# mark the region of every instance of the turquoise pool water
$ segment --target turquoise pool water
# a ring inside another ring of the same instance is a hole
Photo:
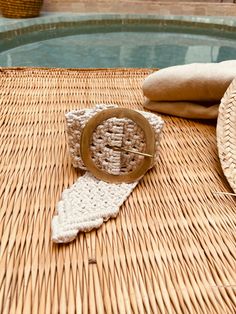
[[[0,39],[0,66],[28,66],[51,67],[95,68],[116,67],[159,67],[161,68],[173,65],[190,63],[195,62],[218,62],[230,59],[236,59],[236,37],[233,32],[226,31],[221,29],[214,29],[203,27],[196,27],[196,25],[182,25],[171,23],[158,23],[148,20],[142,21],[139,23],[137,19],[130,22],[130,19],[125,22],[121,20],[111,21],[101,20],[97,23],[70,24],[63,22],[51,24],[47,27],[40,28],[40,23],[36,28],[31,26],[27,28],[16,37],[12,32],[9,37],[3,35]]]

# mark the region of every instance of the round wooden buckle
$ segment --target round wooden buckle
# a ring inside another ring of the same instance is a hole
[[[96,178],[110,183],[133,182],[140,179],[153,164],[153,160],[155,153],[155,134],[154,130],[147,119],[140,113],[137,112],[137,111],[125,108],[112,108],[101,111],[88,120],[82,132],[80,142],[80,151],[83,162],[86,167]],[[106,120],[114,117],[117,118],[126,118],[131,120],[139,126],[143,130],[145,143],[146,143],[146,149],[144,153],[139,154],[144,156],[142,160],[135,169],[127,173],[118,175],[107,173],[106,171],[99,169],[92,159],[90,147],[91,145],[93,133],[97,127]]]

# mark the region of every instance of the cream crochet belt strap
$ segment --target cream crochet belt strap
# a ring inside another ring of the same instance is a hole
[[[52,221],[52,241],[59,243],[63,243],[72,241],[80,231],[89,231],[100,226],[103,222],[118,214],[119,208],[129,195],[137,184],[139,180],[148,168],[153,166],[158,157],[158,148],[160,141],[160,136],[163,125],[163,120],[155,114],[141,111],[137,112],[133,112],[126,109],[123,111],[112,105],[97,105],[95,108],[72,111],[66,114],[67,129],[68,137],[68,144],[73,166],[87,171],[83,176],[79,177],[77,181],[69,188],[64,191],[60,200],[57,205],[57,212]],[[153,143],[150,144],[152,138],[148,138],[150,133],[153,133]],[[135,119],[131,119],[134,115]]]

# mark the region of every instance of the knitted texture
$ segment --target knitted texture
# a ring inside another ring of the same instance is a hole
[[[59,243],[63,243],[72,241],[80,231],[89,231],[100,226],[103,222],[118,214],[119,208],[129,195],[138,182],[113,184],[97,180],[91,173],[87,172],[82,176],[68,189],[63,192],[61,200],[57,203],[57,213],[52,220],[52,241]],[[140,151],[145,151],[145,146],[144,134],[141,128],[136,125],[132,120],[124,118],[120,119],[116,118],[110,118],[105,121],[96,128],[93,135],[91,146],[92,157],[97,166],[107,172],[118,175],[122,173],[132,171],[141,161],[143,157],[130,153],[129,154],[109,148],[113,146],[131,148]],[[88,109],[73,111],[66,115],[68,136],[69,149],[72,157],[72,165],[86,170],[80,155],[80,139],[81,133],[87,121],[99,111],[109,108],[117,107],[113,105],[98,105],[93,109]],[[160,140],[160,135],[163,125],[163,120],[154,114],[140,111],[153,127],[155,132],[156,149],[158,147]],[[156,161],[158,154],[156,150],[154,160]]]
[[[110,118],[99,125],[94,132],[91,146],[92,158],[97,167],[111,174],[119,174],[126,173],[133,170],[143,160],[143,156],[130,153],[126,153],[112,149],[112,146],[120,147],[124,147],[128,149],[134,149],[141,152],[144,152],[146,147],[145,143],[143,130],[132,120],[124,118],[120,119],[116,118]],[[114,105],[98,105],[92,109],[77,110],[66,113],[67,128],[69,149],[72,159],[73,166],[86,170],[80,155],[80,140],[81,133],[87,121],[97,113],[105,109],[118,107]],[[155,132],[155,137],[156,147],[158,147],[160,142],[160,135],[163,124],[163,120],[158,116],[150,112],[138,111],[140,113],[149,121]],[[157,149],[153,160],[156,162],[158,158],[158,151]]]
[[[54,242],[61,243],[69,242],[75,239],[79,231],[89,231],[100,226],[105,221],[112,217],[114,217],[118,214],[119,208],[129,195],[138,182],[129,183],[113,184],[98,180],[88,172],[87,172],[77,180],[70,188],[63,191],[62,198],[57,205],[57,215],[52,218],[52,239]]]

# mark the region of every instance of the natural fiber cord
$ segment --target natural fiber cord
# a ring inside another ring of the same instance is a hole
[[[64,70],[54,69],[0,69],[0,260],[0,313],[174,313],[236,313],[236,221],[235,198],[229,195],[214,195],[217,191],[227,192],[231,190],[222,172],[217,152],[215,126],[211,124],[164,116],[165,123],[160,149],[159,163],[146,174],[120,209],[119,215],[105,223],[97,230],[89,233],[80,233],[74,242],[66,246],[52,243],[50,227],[56,204],[59,200],[64,189],[72,185],[82,173],[72,167],[67,145],[64,113],[81,108],[92,108],[96,103],[112,104],[141,110],[143,101],[141,86],[143,80],[152,70],[142,69]]]

